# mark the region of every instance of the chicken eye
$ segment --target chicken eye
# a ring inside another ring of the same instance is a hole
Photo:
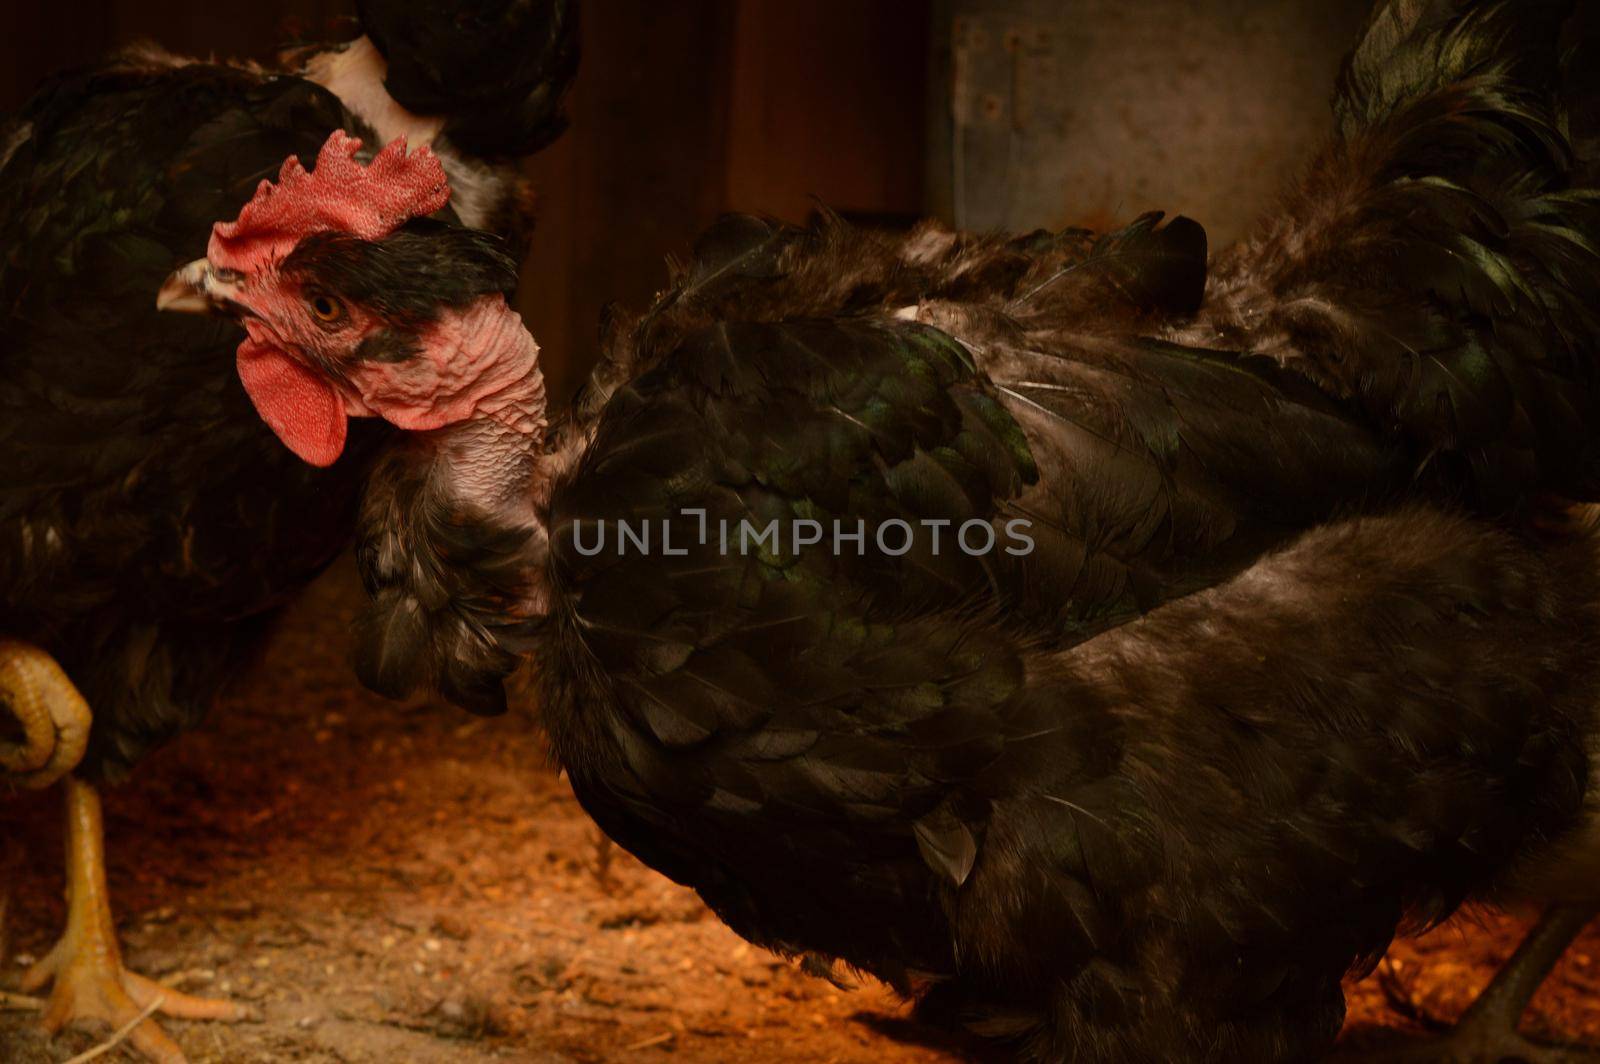
[[[340,301],[324,292],[318,291],[312,291],[307,294],[306,300],[307,304],[316,318],[323,323],[335,323],[344,317],[345,311],[344,307]]]

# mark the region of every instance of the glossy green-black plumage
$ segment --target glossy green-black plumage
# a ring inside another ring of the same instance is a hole
[[[1414,455],[1275,365],[1125,335],[1056,337],[1048,352],[964,344],[922,324],[848,315],[830,320],[724,322],[686,332],[655,366],[613,391],[586,453],[550,502],[552,619],[535,655],[544,718],[579,798],[605,830],[650,864],[696,889],[736,930],[769,947],[842,959],[923,994],[930,1014],[1032,1042],[1039,1060],[1080,1042],[1085,1060],[1216,1052],[1214,1059],[1299,1058],[1337,1029],[1339,975],[1382,949],[1405,911],[1432,920],[1487,883],[1534,836],[1572,822],[1583,766],[1571,716],[1593,685],[1559,677],[1595,644],[1578,577],[1554,624],[1549,574],[1501,539],[1424,512],[1338,525],[1277,561],[1262,552],[1345,512],[1387,512],[1414,484]],[[1029,519],[1033,552],[972,557],[956,548],[954,526],[972,520]],[[794,519],[866,524],[866,550],[789,547]],[[902,557],[874,547],[877,524],[950,520],[937,554],[925,529]],[[1531,635],[1550,642],[1548,653],[1508,667],[1490,648]],[[762,528],[778,519],[781,549],[740,540],[740,521]],[[1438,550],[1401,565],[1398,546],[1415,536]],[[649,537],[648,550],[617,543],[623,524]],[[1555,707],[1526,704],[1530,684],[1544,684]],[[639,332],[672,335],[660,317]]]
[[[152,66],[129,63],[61,77],[37,94],[6,135],[0,181],[0,511],[0,632],[41,643],[63,663],[96,712],[87,772],[118,774],[154,743],[194,720],[255,644],[269,611],[331,560],[349,536],[359,475],[381,432],[357,423],[346,456],[328,471],[309,468],[284,448],[256,415],[238,380],[233,358],[241,333],[230,320],[156,312],[155,294],[170,271],[203,251],[212,223],[232,216],[291,153],[311,160],[330,131],[349,122],[335,97],[306,81],[211,65]]]
[[[403,106],[416,113],[445,116],[444,135],[460,149],[481,157],[514,157],[532,153],[554,140],[567,125],[562,106],[579,61],[579,5],[577,0],[470,0],[444,5],[428,0],[360,0],[357,5],[365,31],[388,60],[384,88]]]

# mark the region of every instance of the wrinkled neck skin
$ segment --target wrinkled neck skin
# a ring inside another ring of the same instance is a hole
[[[404,135],[409,149],[430,145],[445,168],[452,190],[452,205],[462,223],[471,228],[487,228],[500,212],[515,182],[514,170],[507,165],[493,166],[460,155],[443,135],[445,116],[424,116],[408,111],[388,94],[384,86],[387,63],[371,40],[363,35],[342,49],[316,53],[309,58],[301,75],[333,93],[350,113],[374,131],[378,143],[366,146],[375,150]]]
[[[532,520],[547,499],[548,478],[540,475],[546,434],[544,381],[538,363],[538,347],[517,314],[496,297],[469,311],[454,353],[447,342],[441,357],[448,364],[482,367],[466,385],[472,397],[467,415],[445,426],[415,434],[431,451],[440,486],[452,500],[497,519],[522,523]]]

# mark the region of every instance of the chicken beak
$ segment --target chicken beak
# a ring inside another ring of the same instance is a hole
[[[239,274],[235,271],[215,268],[207,259],[199,259],[180,268],[168,277],[157,294],[156,307],[159,311],[198,313],[238,312],[239,307],[234,298],[238,289]]]

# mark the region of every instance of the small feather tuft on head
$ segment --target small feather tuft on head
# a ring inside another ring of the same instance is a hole
[[[366,240],[381,239],[412,218],[433,213],[448,204],[450,193],[447,178],[437,157],[425,146],[408,155],[404,137],[392,141],[365,166],[353,158],[363,142],[335,129],[319,152],[314,171],[308,172],[294,155],[285,161],[276,184],[264,179],[235,221],[214,224],[207,255],[213,267],[246,270],[268,257],[284,255],[308,235],[321,232],[341,232]]]

